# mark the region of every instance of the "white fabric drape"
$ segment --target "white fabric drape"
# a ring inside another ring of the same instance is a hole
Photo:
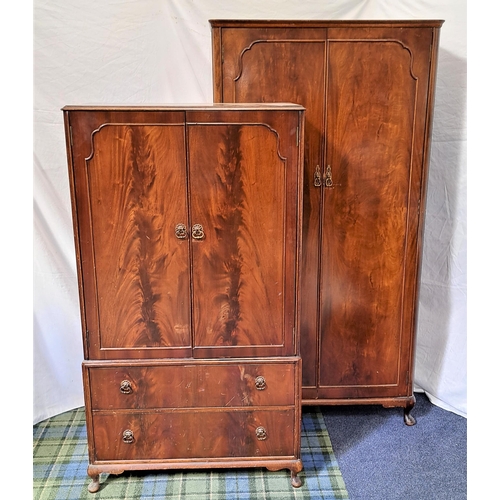
[[[63,122],[61,108],[68,104],[137,104],[200,103],[212,101],[211,31],[208,19],[444,19],[440,42],[419,310],[419,321],[416,354],[416,390],[424,390],[435,404],[466,417],[467,411],[466,374],[466,11],[466,0],[376,0],[253,0],[115,0],[108,2],[93,0],[35,0],[34,7],[34,279],[34,402],[33,423],[84,404],[80,364],[83,359],[79,313],[79,306]]]

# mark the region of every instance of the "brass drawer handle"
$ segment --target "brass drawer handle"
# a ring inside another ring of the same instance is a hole
[[[123,380],[120,385],[120,392],[124,394],[130,394],[132,391],[132,385],[130,381],[128,380]]]
[[[195,239],[200,240],[204,238],[205,236],[204,230],[201,224],[194,224],[192,228],[192,237]]]
[[[262,390],[266,389],[267,386],[265,378],[262,376],[257,376],[255,379],[255,386],[257,390]]]
[[[133,431],[129,429],[126,429],[123,433],[123,442],[127,444],[130,444],[134,442],[134,438]]]
[[[258,440],[262,441],[267,439],[267,432],[265,428],[261,426],[260,426],[258,427],[257,427],[255,432]]]
[[[180,223],[175,226],[175,236],[179,239],[185,239],[187,236],[187,229],[185,225],[181,223]]]

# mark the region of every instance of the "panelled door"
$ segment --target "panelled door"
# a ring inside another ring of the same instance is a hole
[[[130,123],[108,123],[92,132],[90,154],[84,159],[88,193],[82,185],[78,195],[86,197],[92,221],[89,225],[89,248],[84,248],[83,267],[95,271],[86,273],[85,293],[89,295],[87,314],[92,339],[90,348],[96,358],[158,357],[168,352],[170,356],[183,356],[191,352],[190,301],[190,284],[188,246],[178,236],[178,223],[188,219],[184,124],[159,124],[133,123],[133,116]],[[95,287],[95,295],[90,293],[91,287]]]
[[[299,253],[298,222],[300,218],[301,178],[297,140],[301,114],[295,112],[244,114],[242,123],[234,110],[224,120],[216,122],[220,113],[191,114],[193,121],[186,123],[184,114],[164,112],[158,116],[122,111],[111,116],[97,113],[73,112],[70,117],[73,140],[72,157],[73,170],[72,181],[80,220],[78,233],[85,326],[90,340],[87,347],[92,359],[114,359],[176,357],[219,357],[296,355],[296,346],[293,337],[297,319],[297,261]]]
[[[379,38],[364,39],[361,30],[342,30],[341,37],[335,38],[340,29],[329,33],[328,57],[326,182],[324,188],[322,247],[320,281],[320,349],[319,396],[327,398],[402,396],[407,393],[411,349],[412,317],[405,316],[404,300],[413,299],[414,290],[404,287],[416,280],[415,270],[407,261],[415,247],[416,232],[409,229],[418,216],[421,180],[421,144],[414,145],[423,135],[423,124],[415,114],[419,99],[425,98],[429,67],[423,67],[408,48],[389,33]]]
[[[294,310],[296,284],[294,280],[297,254],[297,208],[298,173],[293,159],[281,156],[280,145],[290,150],[288,137],[282,137],[265,122],[253,122],[229,123],[223,121],[219,123],[187,123],[191,226],[199,232],[192,239],[193,309],[194,357],[206,357],[291,355],[296,351],[292,341],[296,320]],[[297,130],[297,114],[283,113],[280,117],[282,130]],[[293,135],[293,150],[298,149]]]

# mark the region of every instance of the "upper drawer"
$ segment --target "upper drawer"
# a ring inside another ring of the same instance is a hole
[[[263,406],[270,405],[278,406],[293,405],[299,390],[297,372],[298,364],[297,357],[288,362],[222,362],[208,363],[193,362],[182,364],[177,362],[156,364],[148,363],[128,365],[94,366],[84,363],[84,376],[90,393],[92,409],[135,409],[158,408],[215,407]]]

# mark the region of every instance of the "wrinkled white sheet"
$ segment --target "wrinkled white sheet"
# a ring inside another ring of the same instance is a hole
[[[210,19],[445,19],[441,35],[424,246],[416,358],[416,389],[425,391],[434,403],[461,415],[467,415],[466,370],[466,5],[466,0],[377,0],[285,0],[116,0],[103,2],[99,0],[34,0],[34,17],[34,305],[34,423],[64,411],[83,405],[81,370],[82,354],[78,296],[63,122],[61,108],[68,104],[200,103],[212,101]]]

